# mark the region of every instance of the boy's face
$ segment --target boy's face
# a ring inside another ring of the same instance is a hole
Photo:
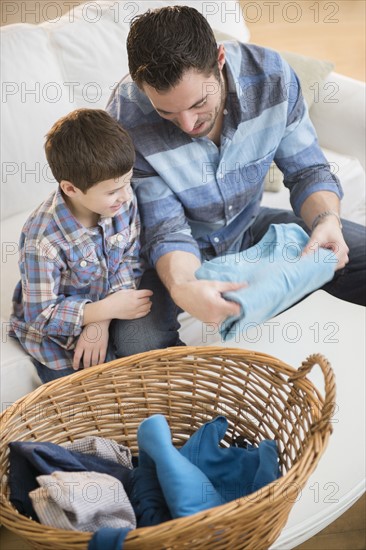
[[[130,182],[133,170],[117,178],[102,181],[89,188],[85,194],[79,189],[73,186],[72,194],[66,193],[68,198],[71,200],[72,210],[75,216],[81,221],[92,219],[99,216],[108,217],[112,217],[117,214],[123,204],[130,201],[132,197],[132,191]]]

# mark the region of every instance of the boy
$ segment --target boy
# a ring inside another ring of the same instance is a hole
[[[143,270],[139,254],[140,221],[135,197],[132,193],[130,182],[135,155],[132,142],[126,131],[103,110],[79,109],[57,121],[46,136],[45,150],[48,163],[60,187],[30,215],[23,228],[20,241],[20,266],[21,278],[14,292],[11,320],[12,333],[31,356],[42,383],[103,362],[110,357],[124,355],[121,345],[131,331],[131,322],[149,314],[152,304],[150,290],[137,290]],[[116,337],[124,332],[124,338]]]

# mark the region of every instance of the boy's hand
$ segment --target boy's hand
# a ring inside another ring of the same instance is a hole
[[[109,327],[110,321],[103,321],[96,323],[91,323],[85,326],[79,338],[75,348],[73,362],[73,369],[77,371],[80,367],[88,368],[95,365],[102,364],[105,360],[107,351],[109,336]]]
[[[128,320],[140,318],[145,316],[150,312],[152,304],[150,298],[154,292],[146,289],[141,290],[125,289],[111,294],[105,299],[109,306],[112,318],[123,320]]]

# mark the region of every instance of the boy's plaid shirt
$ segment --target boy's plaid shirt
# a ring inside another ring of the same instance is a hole
[[[83,311],[86,303],[101,300],[109,294],[122,289],[136,289],[143,271],[140,255],[140,222],[135,195],[114,217],[102,217],[96,227],[88,229],[81,225],[70,212],[59,189],[55,192],[33,212],[24,225],[20,239],[19,260],[21,279],[16,287],[13,297],[13,311],[11,317],[11,336],[15,336],[26,351],[35,359],[53,369],[71,368],[76,340],[83,330]],[[93,337],[97,338],[98,327],[94,326]]]

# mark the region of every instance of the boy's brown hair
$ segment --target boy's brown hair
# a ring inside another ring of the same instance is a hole
[[[94,109],[77,109],[57,121],[46,135],[45,150],[48,163],[55,178],[59,183],[63,180],[69,181],[84,193],[94,185],[102,181],[122,176],[132,169],[135,159],[135,154],[132,141],[126,130],[105,111]]]

